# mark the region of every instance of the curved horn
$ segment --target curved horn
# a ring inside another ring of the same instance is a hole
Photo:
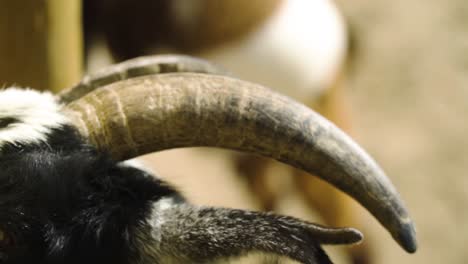
[[[135,77],[153,74],[184,72],[207,73],[221,75],[229,75],[228,72],[221,67],[207,61],[194,57],[183,55],[157,55],[153,56],[145,56],[129,60],[118,64],[112,65],[93,74],[87,75],[77,84],[70,88],[58,94],[60,103],[67,104],[78,99],[98,88],[109,84],[115,82]]]
[[[392,235],[405,250],[412,253],[417,249],[414,226],[401,199],[392,184],[374,160],[367,154],[350,138],[331,123],[305,106],[260,86],[227,77],[202,74],[181,73],[176,74],[153,75],[121,81],[99,89],[66,106],[64,110],[76,125],[82,135],[101,150],[108,151],[116,160],[124,160],[148,153],[173,148],[199,146],[211,146],[251,152],[273,158],[316,175],[350,195],[370,211]]]

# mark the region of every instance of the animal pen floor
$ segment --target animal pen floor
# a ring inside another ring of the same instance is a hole
[[[468,20],[468,2],[461,0],[444,1],[406,0],[382,1],[349,1],[339,0],[338,2],[353,25],[358,39],[357,59],[352,74],[348,79],[347,95],[352,105],[355,137],[383,166],[403,197],[417,225],[419,249],[415,255],[406,254],[374,220],[369,218],[373,239],[378,251],[378,264],[433,263],[463,264],[468,262],[468,157]],[[243,183],[234,174],[233,166],[227,153],[204,149],[186,149],[169,151],[146,157],[145,160],[153,165],[158,174],[173,183],[191,199],[197,203],[244,208],[256,208]],[[296,194],[289,188],[285,188],[285,200],[282,204],[282,211],[306,217],[310,212],[305,213]],[[345,263],[337,253],[333,258],[339,263]]]

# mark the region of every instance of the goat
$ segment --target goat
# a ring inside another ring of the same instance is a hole
[[[191,205],[176,190],[160,179],[123,161],[151,152],[190,146],[212,146],[251,152],[273,158],[317,175],[355,198],[376,217],[406,251],[415,252],[416,246],[414,226],[397,192],[379,166],[349,137],[328,121],[305,106],[261,86],[224,76],[208,73],[217,68],[202,61],[181,56],[142,58],[106,69],[96,75],[90,76],[74,87],[56,96],[43,92],[10,88],[0,91],[0,197],[0,262],[7,263],[73,264],[78,263],[217,263],[255,252],[284,256],[306,264],[331,263],[320,244],[346,244],[360,241],[363,234],[352,228],[328,228],[290,217],[266,213]]]
[[[119,61],[147,54],[153,54],[168,50],[193,54],[217,63],[230,70],[237,77],[274,88],[316,110],[349,133],[350,128],[346,102],[343,98],[342,83],[347,55],[347,30],[342,16],[332,0],[194,0],[140,1],[138,5],[128,0],[105,1],[101,0],[85,0],[85,31],[90,35],[102,32],[115,59]],[[287,170],[293,177],[296,188],[310,206],[316,209],[328,225],[341,225],[345,223],[352,223],[360,228],[365,228],[356,211],[346,210],[353,206],[350,199],[315,177],[311,177],[298,170]],[[272,160],[246,155],[235,155],[234,160],[236,166],[259,202],[261,208],[268,211],[276,209],[281,193],[270,181],[274,178],[268,173],[272,164]],[[372,251],[369,244],[364,243],[349,249],[354,264],[371,263]],[[322,197],[330,197],[325,203]]]

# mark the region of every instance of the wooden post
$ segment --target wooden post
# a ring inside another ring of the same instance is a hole
[[[42,90],[50,90],[56,92],[78,81],[81,75],[82,65],[81,0],[0,0],[0,86],[7,86],[14,85]]]

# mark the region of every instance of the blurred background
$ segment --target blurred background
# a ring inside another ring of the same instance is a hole
[[[390,244],[390,240],[382,238],[378,263],[466,263],[468,256],[465,245],[468,241],[468,168],[467,141],[468,124],[464,121],[468,113],[468,79],[466,62],[468,51],[468,3],[464,1],[396,1],[337,1],[355,27],[361,45],[356,73],[348,81],[350,87],[348,94],[355,112],[356,137],[383,165],[406,201],[417,224],[420,250],[413,256],[405,254]]]
[[[352,1],[336,0],[335,4],[342,15],[352,37],[351,55],[343,75],[342,94],[351,123],[349,130],[353,136],[383,167],[399,191],[416,223],[420,250],[411,255],[404,252],[380,225],[363,210],[358,211],[367,228],[365,234],[372,243],[374,260],[370,263],[468,263],[468,223],[468,138],[468,122],[464,122],[468,111],[468,2],[460,0],[439,1],[407,0],[384,1],[380,0],[368,0]],[[168,151],[144,157],[144,162],[155,170],[160,176],[174,184],[194,203],[243,208],[259,209],[259,205],[238,173],[230,152],[207,149],[185,149]],[[13,32],[19,32],[24,25],[15,23],[16,19],[32,20],[33,32],[44,30],[47,19],[41,16],[39,7],[32,18],[21,8],[17,8],[6,0],[0,0],[0,10],[9,10],[0,18],[0,49],[0,84],[28,86],[56,90],[68,86],[80,78],[81,73],[69,74],[68,81],[55,81],[51,69],[42,74],[22,57],[34,58],[41,62],[40,51],[58,52],[58,60],[49,55],[44,60],[51,60],[49,67],[62,77],[70,66],[62,66],[81,59],[65,59],[65,55],[83,57],[81,43],[72,36],[63,37],[76,52],[68,52],[61,46],[41,47],[48,44],[25,41],[29,34],[18,34],[21,41],[11,38]],[[270,171],[282,179],[280,185],[281,197],[277,210],[284,213],[322,221],[320,214],[307,207],[292,183],[282,176],[288,173],[286,168],[274,164]],[[86,62],[89,67],[86,71],[92,72],[109,63],[109,53],[97,40]],[[336,263],[349,263],[349,256],[338,247],[328,247]],[[50,76],[41,82],[28,82],[32,75]],[[68,27],[55,29],[52,33],[73,31]],[[73,13],[80,12],[80,4],[77,0]],[[12,67],[15,62],[19,68]]]
[[[468,1],[433,1],[413,0],[377,1],[373,0],[345,1],[337,0],[337,4],[354,30],[357,48],[352,70],[346,79],[346,96],[352,109],[353,137],[378,160],[394,183],[405,201],[417,226],[419,249],[413,256],[401,250],[381,227],[374,221],[369,221],[374,237],[373,243],[377,251],[375,263],[466,263],[468,259],[468,173],[468,124],[465,120],[468,113]],[[171,177],[178,186],[198,202],[237,207],[249,207],[245,191],[235,188],[237,183],[231,181],[237,177],[228,177],[225,168],[229,168],[230,162],[213,156],[207,159],[198,155],[185,171],[181,166],[175,170],[166,161],[181,157],[175,151],[161,154],[154,159],[155,166],[162,175]],[[296,207],[296,198],[288,197],[281,209],[297,215],[303,214],[304,207]],[[184,184],[178,179],[193,173],[207,178],[207,182],[189,178],[190,184]],[[200,165],[199,172],[192,169]],[[192,154],[190,149],[185,155]]]

